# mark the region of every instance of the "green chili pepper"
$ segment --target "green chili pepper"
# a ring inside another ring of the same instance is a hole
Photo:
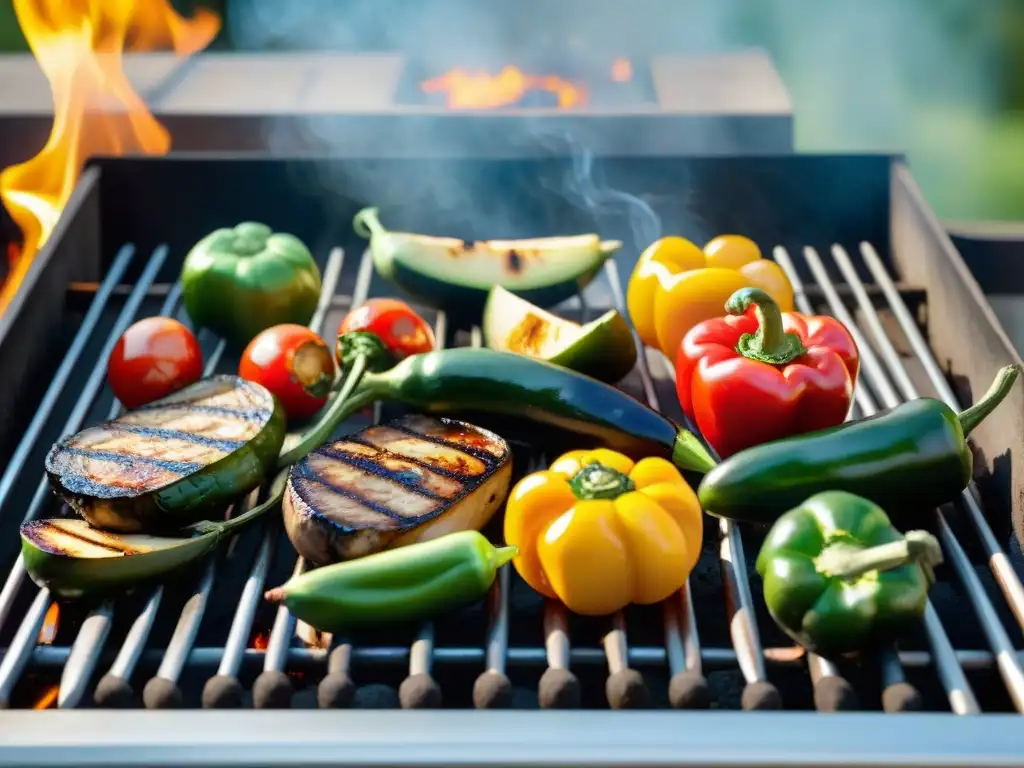
[[[763,580],[765,603],[778,626],[807,649],[827,657],[862,650],[894,639],[901,632],[921,619],[925,609],[929,587],[934,582],[933,567],[942,562],[942,552],[936,539],[925,531],[909,531],[905,536],[895,529],[882,508],[862,497],[840,491],[819,493],[780,517],[767,535],[755,565]]]
[[[463,416],[470,422],[503,416],[509,428],[517,421],[550,426],[572,435],[578,447],[600,444],[635,458],[663,456],[681,469],[703,473],[714,467],[714,461],[695,435],[616,388],[586,376],[546,362],[513,353],[463,347],[412,355],[385,372],[366,374],[346,404],[343,417],[377,401],[396,401],[426,413]]]
[[[494,581],[498,569],[518,554],[515,547],[494,548],[478,531],[463,531],[423,542],[316,569],[293,578],[283,585],[266,592],[267,601],[285,604],[294,616],[321,631],[334,631],[362,624],[425,619],[483,598]]]
[[[706,474],[697,491],[703,508],[712,514],[736,520],[769,523],[811,495],[828,490],[843,490],[862,494],[884,508],[908,517],[956,499],[973,477],[973,455],[965,439],[992,412],[1011,390],[1019,372],[1015,365],[1001,369],[990,389],[975,405],[958,414],[943,403],[929,397],[916,399],[862,420],[824,430],[766,443],[736,453]]]
[[[319,299],[321,283],[318,267],[306,246],[293,235],[274,232],[262,223],[244,222],[231,229],[219,229],[206,236],[192,248],[185,260],[181,276],[184,305],[193,324],[198,328],[207,328],[242,347],[264,329],[283,323],[307,324],[313,315]]]

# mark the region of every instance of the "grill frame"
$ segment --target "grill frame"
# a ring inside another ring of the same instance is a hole
[[[0,719],[0,734],[9,748],[0,752],[0,764],[126,764],[135,761],[164,765],[441,764],[749,765],[869,765],[926,764],[987,766],[1019,764],[1023,754],[1014,717],[987,714],[981,719],[906,714],[897,720],[874,714],[843,714],[824,719],[801,713],[747,713],[740,723],[734,713],[458,712],[473,725],[453,720],[451,712],[241,713],[169,712],[137,722],[138,713],[121,713],[100,725],[104,713],[84,710],[60,713],[7,712]],[[826,221],[807,244],[821,248],[820,242],[857,243],[866,226],[882,255],[893,254],[902,276],[927,289],[930,305],[940,301],[956,310],[929,318],[936,354],[967,379],[973,392],[983,391],[995,367],[1019,360],[962,260],[928,210],[901,159],[875,156],[855,158],[670,159],[671,171],[688,168],[698,180],[718,172],[746,204],[764,181],[787,179],[770,205],[794,221],[809,214],[842,216],[838,228]],[[111,243],[135,241],[137,250],[148,253],[144,230],[161,212],[131,191],[137,184],[184,177],[194,180],[175,191],[186,198],[199,184],[184,166],[199,162],[231,174],[229,161],[167,159],[150,161],[101,160],[96,163],[104,255],[112,254]],[[173,253],[160,274],[174,273],[187,245],[207,229],[225,222],[204,220],[203,201],[217,195],[224,183],[205,177],[210,188],[180,211],[191,221],[163,253]],[[1001,408],[1005,418],[977,433],[981,449],[1011,445],[1005,434],[1020,429],[1024,404],[1018,388]],[[733,645],[761,644],[742,624],[752,607],[745,558],[737,556]],[[761,222],[756,206],[745,211],[753,225],[725,219],[708,221],[713,234],[731,229],[750,232],[770,254],[772,230],[784,231],[793,221]],[[867,194],[847,196],[862,205],[858,211],[841,211],[842,194],[821,205],[822,181],[844,167],[855,171],[848,184],[862,183]],[[574,648],[571,664],[610,663],[626,637],[614,624],[602,649]],[[652,647],[630,648],[628,664],[672,663],[673,649],[658,655]],[[623,185],[629,164],[617,167],[603,168],[613,186],[643,193],[644,173]],[[422,672],[425,634],[414,648],[397,653],[393,660]],[[737,654],[723,648],[704,648],[704,666],[737,664]],[[753,654],[738,654],[748,684],[766,678]],[[997,498],[1011,471],[999,467],[983,488],[987,498]],[[510,665],[541,662],[534,649],[509,649],[505,656]],[[992,666],[992,655],[970,651],[956,655],[964,667]],[[62,662],[59,648],[40,648],[30,659],[42,666]],[[323,666],[327,651],[293,652],[288,659]],[[831,666],[812,659],[811,678],[817,681],[839,674]],[[460,659],[479,668],[495,665],[493,650],[481,648],[479,657]],[[285,229],[295,206],[276,211],[262,220]],[[295,220],[311,230],[325,226],[327,217],[307,213]],[[520,170],[491,166],[489,170],[527,176],[539,168],[513,161]],[[483,235],[456,216],[446,229]],[[362,259],[355,285],[369,284],[368,260]],[[197,649],[181,662],[213,656],[221,649]],[[192,749],[174,746],[181,733],[196,737]],[[261,658],[272,669],[271,654],[243,653],[248,664]],[[159,264],[142,277],[143,293],[161,270]],[[248,161],[260,176],[277,161]],[[336,207],[344,209],[368,203],[356,194]],[[625,281],[630,264],[619,261],[611,272]],[[907,668],[925,661],[922,654],[900,656]],[[818,306],[829,302],[827,290],[808,293]],[[438,662],[451,661],[440,647],[428,655]],[[871,728],[872,744],[864,744],[859,724]],[[621,303],[621,293],[610,280],[611,303]],[[403,226],[416,230],[416,216],[404,216]],[[967,344],[963,325],[970,326],[976,344]],[[736,725],[743,727],[744,744],[735,744]],[[45,257],[62,259],[59,242]],[[629,729],[606,717],[631,718]],[[530,739],[508,739],[515,732],[529,732]],[[555,159],[551,167],[572,169],[572,165]],[[888,194],[875,200],[883,180]],[[300,160],[297,165],[308,170],[313,161]],[[727,537],[730,548],[743,543]],[[661,362],[647,355],[652,368]],[[907,260],[908,253],[928,254]],[[882,212],[888,226],[880,230]]]

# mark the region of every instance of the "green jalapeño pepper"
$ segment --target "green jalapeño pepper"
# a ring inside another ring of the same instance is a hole
[[[934,580],[932,569],[943,560],[937,540],[925,531],[911,531],[903,536],[893,527],[884,510],[866,499],[841,491],[819,493],[780,517],[768,534],[757,559],[756,567],[764,582],[764,596],[770,614],[779,627],[808,650],[829,657],[867,649],[889,641],[920,620],[925,609],[928,591]]]
[[[498,569],[517,555],[516,547],[494,548],[479,531],[462,531],[419,543],[316,569],[292,578],[282,586],[267,591],[265,597],[269,602],[284,603],[295,617],[321,631],[334,631],[360,625],[425,619],[483,598],[493,583]]]
[[[966,438],[1007,396],[1019,373],[1015,365],[1001,369],[989,390],[977,403],[959,414],[932,397],[915,399],[865,419],[752,447],[734,454],[705,475],[697,492],[703,508],[713,515],[748,522],[771,523],[783,512],[816,493],[832,489],[858,493],[907,519],[955,499],[973,478],[973,456]]]
[[[181,276],[184,305],[193,324],[198,328],[208,328],[242,348],[265,328],[286,323],[308,325],[318,302],[321,285],[319,269],[306,246],[293,235],[274,232],[262,223],[244,222],[231,229],[219,229],[206,236],[192,248],[185,260]]]

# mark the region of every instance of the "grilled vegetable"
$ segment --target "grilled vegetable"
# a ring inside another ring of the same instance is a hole
[[[871,417],[832,428],[764,444],[737,453],[706,474],[697,490],[703,509],[718,516],[754,522],[769,523],[810,496],[828,490],[841,490],[860,494],[894,514],[909,517],[952,500],[968,485],[973,473],[973,455],[966,441],[971,431],[991,413],[1011,390],[1019,372],[1016,366],[1001,368],[989,391],[974,405],[958,414],[943,403],[930,398],[915,399]]]
[[[594,278],[607,258],[622,247],[620,241],[601,241],[597,234],[512,241],[482,241],[470,244],[458,239],[387,231],[379,221],[376,207],[359,211],[354,220],[355,231],[362,237],[369,238],[373,261],[377,272],[426,305],[458,314],[470,314],[475,318],[482,309],[491,287],[500,285],[541,306],[552,306],[574,295]]]
[[[770,613],[780,628],[810,651],[826,656],[835,656],[892,641],[902,631],[918,623],[924,613],[929,587],[934,581],[933,568],[943,560],[938,540],[924,531],[910,531],[902,536],[879,506],[865,499],[843,491],[819,493],[780,517],[766,537],[755,566],[764,581],[765,600]]]
[[[239,376],[265,386],[280,402],[289,419],[308,419],[318,412],[325,403],[335,379],[335,365],[331,350],[315,332],[306,326],[282,324],[261,331],[244,350],[238,369]]]
[[[344,406],[341,418],[377,401],[396,401],[423,412],[464,417],[476,423],[502,423],[502,429],[528,425],[535,440],[537,425],[545,425],[571,438],[577,446],[602,445],[636,458],[659,456],[671,460],[680,469],[704,473],[716,464],[698,439],[690,432],[616,388],[565,368],[516,354],[469,347],[447,349],[411,356],[385,372],[367,374]]]
[[[56,492],[94,528],[125,533],[174,531],[208,516],[231,500],[254,489],[275,464],[285,435],[285,415],[270,393],[261,386],[233,376],[216,376],[202,381],[147,406],[82,431],[55,444],[45,459],[46,470]]]
[[[107,379],[112,391],[125,408],[132,409],[157,400],[196,382],[202,377],[203,369],[202,355],[197,339],[186,326],[170,317],[149,317],[132,324],[118,340],[108,360]]]
[[[192,527],[190,537],[185,530],[179,537],[158,537],[139,534],[120,534],[100,531],[77,519],[57,519],[32,521],[21,525],[22,553],[27,573],[38,586],[47,588],[58,597],[69,598],[126,591],[146,581],[172,573],[202,558],[212,551],[220,541],[279,505],[284,491],[286,473],[281,472],[266,501],[235,518],[221,522],[204,521]]]
[[[219,229],[206,236],[194,246],[186,257],[181,275],[184,305],[193,324],[198,328],[208,328],[242,348],[262,330],[283,323],[307,324],[315,311],[321,288],[319,269],[306,246],[293,235],[274,232],[265,224],[246,222],[229,229]]]
[[[379,337],[395,359],[400,360],[410,355],[430,351],[436,347],[436,341],[431,326],[422,318],[405,302],[391,298],[372,298],[349,313],[345,318],[339,328],[339,336],[354,332],[369,332]]]
[[[296,618],[322,631],[337,631],[356,626],[423,619],[482,599],[493,583],[498,569],[515,555],[515,547],[494,548],[478,531],[464,531],[394,550],[309,571],[266,593],[269,602],[283,603]]]
[[[507,496],[511,474],[511,452],[502,437],[462,422],[410,414],[382,425],[371,426],[311,453],[292,468],[283,506],[285,529],[297,552],[314,564],[322,565],[441,536],[454,531],[478,529],[488,522]]]
[[[637,462],[605,448],[592,451],[573,451],[560,457],[547,470],[528,475],[517,483],[509,498],[505,518],[505,542],[520,549],[513,566],[535,591],[564,603],[570,610],[583,615],[608,615],[632,603],[649,604],[664,600],[684,585],[699,556],[702,543],[702,513],[696,495],[673,465],[663,458],[649,457]]]
[[[628,324],[614,309],[583,326],[549,313],[497,285],[491,291],[484,310],[482,329],[487,346],[492,349],[517,353],[547,361],[611,383],[617,382],[631,371],[636,361],[636,348]]]
[[[757,245],[745,237],[729,235],[715,238],[702,249],[682,237],[667,237],[650,245],[637,262],[627,288],[627,304],[629,315],[642,341],[647,345],[661,350],[671,360],[675,360],[683,337],[697,323],[719,316],[726,301],[734,292],[746,287],[761,288],[770,295],[783,311],[792,311],[793,292],[785,273],[774,262],[762,258]]]
[[[743,449],[780,438],[835,426],[842,423],[848,414],[859,367],[856,345],[847,329],[835,318],[783,313],[767,293],[757,288],[745,288],[733,294],[724,306],[731,315],[703,321],[686,334],[677,358],[676,384],[680,405],[718,454],[725,458]]]

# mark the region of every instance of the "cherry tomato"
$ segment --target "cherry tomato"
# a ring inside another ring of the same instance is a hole
[[[339,329],[339,334],[357,331],[372,332],[381,339],[397,360],[416,354],[431,351],[435,346],[435,337],[429,324],[424,320],[405,302],[391,298],[376,298],[370,299],[347,315]]]
[[[203,373],[202,353],[195,336],[185,325],[169,317],[150,317],[139,321],[130,326],[118,340],[108,360],[107,378],[113,392],[126,409],[133,409],[166,396],[199,380]]]
[[[335,363],[330,349],[316,333],[304,326],[293,324],[281,324],[266,329],[253,338],[244,351],[239,366],[239,377],[264,385],[280,401],[290,419],[306,419],[318,412],[326,400],[335,376]]]

